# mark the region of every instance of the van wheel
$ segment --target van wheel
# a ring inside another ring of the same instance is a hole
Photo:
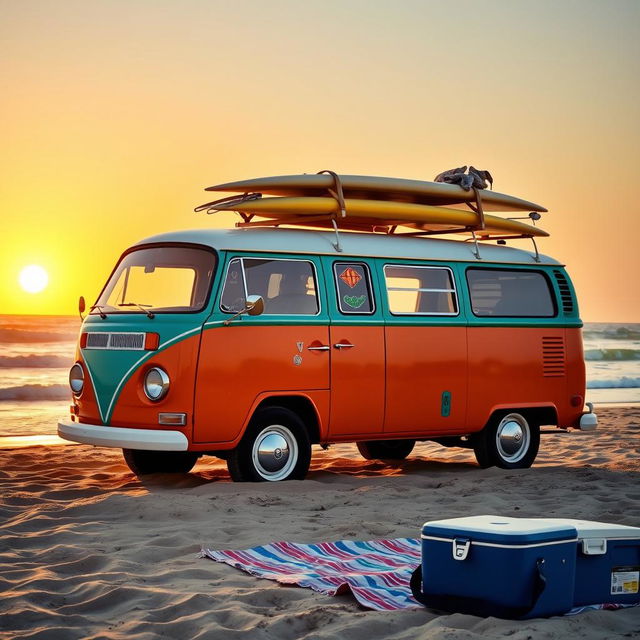
[[[234,481],[271,482],[294,479],[303,480],[306,476],[310,465],[311,455],[311,446],[307,429],[299,416],[289,409],[277,407],[269,407],[257,411],[239,445],[229,453],[227,464],[230,475]]]
[[[415,440],[380,440],[376,441],[367,441],[357,442],[357,447],[361,455],[368,460],[403,460],[411,453],[415,445]]]
[[[530,468],[538,453],[540,441],[540,429],[538,424],[529,423],[523,415],[518,413],[510,413],[506,415],[502,414],[495,415],[483,430],[474,436],[473,441],[474,452],[479,465],[484,468],[495,466],[506,469]]]
[[[124,460],[131,471],[138,476],[154,473],[187,473],[193,468],[200,454],[192,452],[158,451],[146,450],[123,449]]]

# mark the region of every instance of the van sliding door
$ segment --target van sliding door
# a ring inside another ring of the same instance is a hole
[[[419,435],[444,434],[463,431],[465,425],[467,394],[467,337],[466,320],[461,313],[453,270],[446,265],[380,260],[379,265],[385,283],[386,402],[384,432],[396,434]]]

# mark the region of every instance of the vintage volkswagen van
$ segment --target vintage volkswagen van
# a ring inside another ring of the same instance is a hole
[[[439,239],[355,233],[341,233],[341,252],[336,252],[331,232],[261,228],[253,229],[180,231],[151,237],[125,251],[82,326],[70,381],[73,401],[70,418],[59,423],[59,436],[73,441],[123,449],[126,462],[136,474],[189,471],[201,454],[225,458],[233,480],[270,481],[304,478],[310,464],[311,446],[354,441],[365,459],[402,459],[410,454],[416,441],[432,440],[446,445],[472,448],[481,467],[528,468],[537,456],[542,425],[590,430],[597,426],[597,416],[585,408],[585,372],[578,306],[572,284],[563,266],[553,259],[507,246],[483,245],[479,257],[472,243]]]

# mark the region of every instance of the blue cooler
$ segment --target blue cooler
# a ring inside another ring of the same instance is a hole
[[[563,523],[576,529],[578,536],[574,601],[574,606],[605,603],[624,604],[640,604],[640,528],[591,521],[562,519],[564,520],[546,520],[546,522]]]
[[[426,522],[422,529],[422,563],[413,575],[411,584],[414,597],[428,607],[477,615],[516,619],[558,615],[568,612],[574,605],[574,595],[578,538],[575,526],[563,522],[484,515]]]

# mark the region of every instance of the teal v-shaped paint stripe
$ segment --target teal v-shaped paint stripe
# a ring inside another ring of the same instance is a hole
[[[198,326],[166,341],[160,345],[156,351],[151,351],[147,353],[135,362],[124,375],[115,389],[113,393],[105,415],[103,418],[103,424],[108,424],[112,416],[114,405],[122,388],[137,368],[146,361],[172,344],[189,335],[201,331],[202,327]]]
[[[100,396],[88,363],[86,358],[84,358],[84,364],[86,368],[90,378],[95,398],[96,398],[96,402],[102,423],[105,424],[104,413],[100,401]]]

